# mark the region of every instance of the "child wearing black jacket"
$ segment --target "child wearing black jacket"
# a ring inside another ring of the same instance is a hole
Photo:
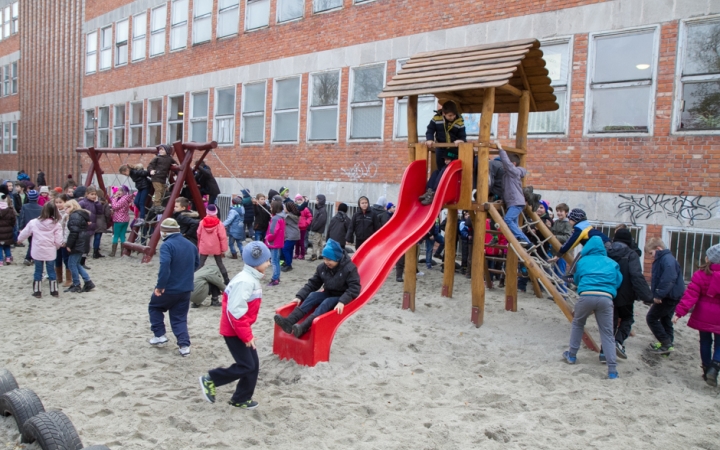
[[[349,244],[354,242],[356,250],[376,231],[375,224],[375,216],[369,206],[369,200],[366,196],[361,196],[358,202],[359,209],[353,216],[348,230],[346,236],[346,240]]]
[[[145,206],[146,200],[149,190],[150,182],[148,177],[150,176],[149,172],[144,168],[142,164],[137,164],[131,168],[127,165],[122,165],[119,169],[119,173],[123,175],[131,178],[135,185],[137,192],[135,196],[134,203],[139,212],[139,218],[144,220],[145,216]],[[138,225],[137,221],[132,225]]]
[[[148,166],[148,170],[151,177],[152,184],[154,189],[154,193],[152,199],[153,203],[153,207],[160,207],[166,191],[166,184],[171,166],[179,164],[172,158],[173,147],[167,144],[157,145],[158,155],[152,160]]]

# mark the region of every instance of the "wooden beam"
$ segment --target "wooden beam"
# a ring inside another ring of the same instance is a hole
[[[535,103],[535,101],[532,95],[530,84],[528,80],[528,78],[521,63],[518,67],[519,72],[523,82],[523,86],[524,86],[526,91],[530,92],[530,102],[533,113],[537,111],[537,107]]]
[[[475,153],[472,143],[459,144],[459,158],[462,163],[463,170],[462,171],[461,178],[460,197],[457,205],[459,209],[470,209],[472,206],[472,195],[473,185],[472,187],[474,160]]]
[[[504,84],[506,85],[499,86],[497,89],[511,94],[517,97],[519,97],[523,94],[521,90],[514,87],[509,84]]]
[[[411,162],[415,160],[415,152],[414,147],[418,140],[417,126],[418,96],[416,95],[412,95],[408,97],[407,112],[407,120],[408,142],[411,149],[409,157]]]

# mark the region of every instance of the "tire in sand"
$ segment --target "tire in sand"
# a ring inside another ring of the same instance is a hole
[[[50,411],[40,413],[26,421],[23,427],[23,434],[30,438],[29,442],[37,442],[43,450],[81,450],[83,445],[74,426],[68,417],[63,413],[59,411]]]
[[[110,450],[109,447],[108,447],[104,445],[94,445],[92,446],[86,447],[82,450]]]
[[[18,388],[19,387],[14,377],[11,372],[5,369],[0,369],[0,395]]]
[[[21,443],[28,443],[29,436],[24,433],[23,426],[26,421],[40,413],[45,411],[41,401],[38,397],[32,390],[25,388],[19,388],[0,395],[0,413],[4,416],[12,415],[21,434]]]

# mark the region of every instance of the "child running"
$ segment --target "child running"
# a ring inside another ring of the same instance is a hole
[[[652,267],[651,290],[653,298],[653,303],[648,311],[646,318],[648,326],[658,342],[650,344],[650,352],[657,354],[668,354],[674,351],[674,332],[672,320],[677,305],[685,292],[685,285],[680,265],[660,238],[650,238],[644,249],[653,260]]]
[[[60,215],[53,201],[45,204],[39,217],[30,221],[21,232],[18,238],[19,243],[31,236],[34,238],[31,253],[35,266],[33,289],[33,297],[42,298],[41,286],[43,275],[43,266],[45,266],[49,280],[50,295],[55,297],[59,295],[57,289],[57,279],[54,265],[58,249],[63,243],[62,226],[58,223]]]
[[[222,274],[225,284],[229,283],[227,271],[223,263],[222,258],[223,254],[228,250],[228,241],[225,229],[221,222],[217,217],[218,211],[217,207],[213,204],[209,204],[206,210],[207,216],[201,220],[197,230],[198,244],[198,249],[200,256],[200,267],[203,267],[208,257],[213,256],[218,267]]]
[[[129,191],[128,186],[122,185],[115,193],[111,199],[113,228],[112,250],[110,254],[111,258],[116,256],[117,247],[119,242],[121,248],[120,254],[122,258],[122,245],[125,241],[129,220],[129,208],[133,198]]]
[[[287,216],[281,201],[276,201],[271,202],[271,208],[272,218],[268,226],[265,239],[268,247],[271,253],[271,261],[273,268],[273,274],[268,286],[277,286],[280,282],[280,253],[284,246],[285,226],[285,220]]]

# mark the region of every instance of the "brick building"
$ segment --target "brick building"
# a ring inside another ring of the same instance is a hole
[[[285,185],[307,195],[326,194],[330,201],[354,202],[361,195],[395,201],[406,160],[405,102],[378,100],[375,96],[409,56],[419,52],[532,37],[541,40],[560,109],[556,112],[535,114],[530,123],[529,182],[553,204],[563,201],[586,210],[591,219],[608,224],[633,222],[641,242],[649,235],[661,235],[694,260],[693,248],[720,240],[720,4],[718,0],[567,0],[554,2],[502,1],[446,3],[393,0],[62,0],[47,8],[38,0],[20,0],[18,37],[18,3],[1,0],[4,39],[0,41],[2,149],[0,169],[8,171],[45,169],[56,184],[69,172],[77,176],[88,167],[71,152],[76,145],[115,146],[148,146],[176,140],[219,141],[218,157],[208,160],[225,193],[238,193],[242,185],[257,193]],[[492,134],[500,140],[512,139],[514,116],[497,113]],[[423,129],[435,106],[433,98],[420,98],[420,125]],[[477,133],[478,115],[466,116],[469,134]],[[127,159],[107,160],[106,172],[112,172]]]

